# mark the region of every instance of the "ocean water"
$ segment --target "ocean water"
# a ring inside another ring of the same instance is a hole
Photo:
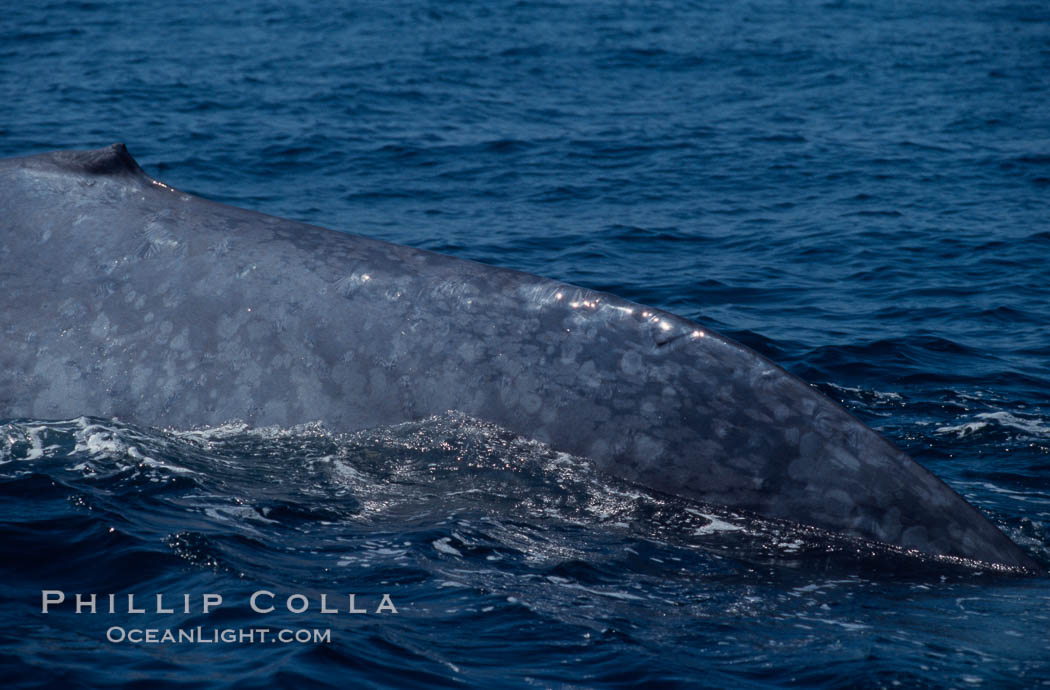
[[[150,175],[189,192],[234,205],[574,282],[691,317],[759,350],[840,402],[954,487],[1044,565],[1050,566],[1050,15],[1046,3],[492,1],[211,3],[13,2],[0,15],[0,157],[124,143]],[[151,429],[88,416],[67,420],[5,419],[0,409],[0,673],[6,687],[1032,687],[1050,685],[1050,580],[990,573],[901,557],[839,537],[646,491],[596,473],[585,463],[456,412],[410,424],[339,435],[319,424],[290,428]],[[198,629],[306,630],[304,641],[113,642],[114,629]],[[96,614],[75,612],[75,593],[100,593]],[[41,590],[65,591],[68,601],[42,614]],[[221,594],[224,604],[205,613],[205,594]],[[129,592],[145,613],[128,613]]]

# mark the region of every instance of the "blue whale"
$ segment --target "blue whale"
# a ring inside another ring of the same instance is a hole
[[[110,416],[137,423],[188,428],[238,419],[255,425],[287,425],[322,420],[329,429],[346,431],[419,419],[454,409],[592,461],[600,470],[653,489],[839,532],[905,549],[1033,571],[1039,565],[961,496],[834,402],[753,351],[687,319],[614,296],[527,274],[233,208],[184,193],[147,176],[121,144],[97,150],[57,152],[0,161],[0,417],[54,419],[85,415]]]

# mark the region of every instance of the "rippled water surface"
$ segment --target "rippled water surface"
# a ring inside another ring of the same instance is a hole
[[[554,277],[674,311],[736,337],[816,385],[947,481],[1041,562],[1050,566],[1050,13],[1043,3],[386,2],[210,3],[11,2],[0,17],[0,156],[125,143],[149,174],[181,189],[243,207]],[[626,687],[630,686],[985,687],[1050,685],[1050,585],[1045,577],[1016,578],[902,556],[832,535],[656,494],[597,474],[584,462],[451,411],[448,415],[346,436],[316,425],[286,429],[148,429],[99,418],[0,421],[0,676],[21,687],[268,687]],[[111,627],[330,630],[330,640],[293,643],[154,644],[106,641]],[[100,593],[99,614],[75,613],[75,593]],[[66,591],[70,601],[42,615],[41,589]],[[256,591],[272,592],[275,611],[257,615],[247,602]],[[202,613],[205,593],[222,593],[222,607]],[[284,604],[300,592],[310,607],[297,615]],[[127,613],[126,593],[137,593],[146,613]],[[103,613],[109,592],[119,594],[117,613]],[[156,593],[177,612],[157,613]],[[377,612],[385,592],[396,609]]]

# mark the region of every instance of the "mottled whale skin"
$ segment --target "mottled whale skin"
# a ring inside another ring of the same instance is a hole
[[[941,481],[823,395],[753,351],[689,320],[605,294],[526,274],[255,213],[185,194],[147,176],[121,144],[98,150],[58,152],[0,161],[0,418],[59,419],[82,415],[112,416],[136,423],[187,428],[238,419],[256,425],[288,425],[320,420],[333,430],[354,430],[412,420],[456,410],[593,461],[601,470],[650,488],[925,552],[1032,570],[1040,567],[987,519]]]

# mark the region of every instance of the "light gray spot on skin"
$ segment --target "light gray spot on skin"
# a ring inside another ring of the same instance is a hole
[[[91,326],[90,333],[96,339],[104,340],[108,337],[110,326],[109,320],[105,314],[99,314]]]
[[[179,243],[173,233],[161,222],[151,222],[144,228],[137,253],[140,258],[148,259],[154,257],[163,252],[178,249]]]
[[[925,526],[914,526],[905,530],[901,536],[901,545],[907,548],[913,548],[923,550],[923,545],[927,543],[928,539],[928,534]]]
[[[396,423],[456,410],[593,461],[599,469],[654,489],[924,551],[1030,568],[1035,562],[957,494],[826,397],[752,351],[684,318],[608,295],[534,276],[270,217],[178,193],[146,176],[122,145],[94,151],[64,152],[0,161],[0,243],[7,272],[0,272],[0,294],[16,296],[0,312],[0,386],[13,406],[0,411],[6,417],[67,418],[80,415],[121,416],[131,422],[187,428],[240,419],[252,424],[291,425],[319,420],[338,432]]]
[[[624,353],[620,360],[620,370],[625,374],[629,376],[635,376],[640,375],[643,371],[643,365],[641,355],[637,352],[633,351],[629,351]]]
[[[228,237],[219,237],[209,246],[208,251],[218,257],[223,257],[231,251],[231,243]],[[183,197],[184,200],[189,200],[189,197]]]
[[[181,352],[189,351],[189,330],[187,326],[175,337],[171,340],[170,345],[171,349]]]

